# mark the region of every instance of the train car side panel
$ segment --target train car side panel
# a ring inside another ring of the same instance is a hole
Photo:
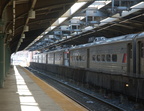
[[[54,56],[54,52],[50,52],[49,54],[48,52],[48,64],[54,64],[54,58],[55,60]]]
[[[43,56],[43,60],[42,63],[46,64],[46,56],[47,56],[44,52]]]
[[[64,53],[64,64],[65,66],[69,66],[70,62],[69,59],[70,61],[70,54],[69,50],[65,50]]]
[[[137,64],[136,62],[137,67],[136,74],[137,72],[137,76],[143,76],[144,78],[144,38],[142,39],[143,38],[137,40],[137,62],[136,60]]]
[[[87,49],[81,48],[83,49],[80,49],[70,50],[70,66],[79,67],[83,68],[87,68]]]
[[[55,64],[59,65],[63,65],[63,61],[64,51],[57,51],[59,52],[55,52]]]
[[[126,74],[127,72],[127,47],[126,43],[121,43],[121,42],[119,43],[107,44],[95,46],[94,47],[90,47],[90,69],[93,69],[99,72],[101,72],[113,74],[113,73],[116,74]]]

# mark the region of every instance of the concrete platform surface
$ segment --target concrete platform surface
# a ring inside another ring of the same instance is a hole
[[[44,82],[30,73],[30,72],[18,66],[14,66],[13,70],[12,68],[10,72],[10,73],[6,79],[5,83],[5,87],[0,89],[0,111],[86,111],[86,109],[81,106],[70,99],[55,89],[48,85]]]

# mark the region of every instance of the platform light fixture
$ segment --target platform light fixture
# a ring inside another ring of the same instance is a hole
[[[20,40],[21,44],[23,41],[22,37]]]
[[[127,83],[124,85],[127,87],[129,87],[129,84]]]
[[[25,25],[27,26],[24,26],[24,32],[28,32],[29,30],[29,26]]]
[[[32,8],[29,12],[28,18],[29,17],[31,19],[35,19],[35,11],[32,10]]]
[[[24,39],[25,38],[25,34],[22,34],[21,37],[22,38]]]

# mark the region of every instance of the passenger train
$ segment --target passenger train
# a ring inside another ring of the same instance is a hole
[[[101,40],[95,41],[95,42],[77,46],[71,48],[63,49],[52,51],[45,53],[37,54],[33,56],[33,63],[42,64],[51,64],[75,68],[81,68],[85,70],[93,71],[92,73],[86,72],[85,79],[86,82],[97,86],[104,87],[111,90],[124,93],[125,94],[142,99],[144,99],[144,86],[143,88],[144,82],[144,32],[142,33],[125,35],[112,38],[101,38]],[[97,82],[105,81],[106,83],[107,84],[103,85]],[[103,74],[109,77],[104,79],[104,78]],[[128,90],[124,92],[123,90]],[[93,76],[96,75],[98,76]],[[99,78],[101,77],[102,79]]]

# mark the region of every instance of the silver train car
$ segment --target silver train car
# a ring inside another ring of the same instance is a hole
[[[125,35],[94,42],[95,43],[90,43],[73,47],[68,49],[64,49],[58,50],[53,51],[42,54],[38,54],[33,56],[33,63],[38,63],[49,64],[54,65],[65,66],[68,68],[78,69],[79,68],[83,69],[83,74],[70,74],[71,78],[72,79],[76,78],[77,81],[81,79],[80,75],[83,76],[85,83],[89,83],[91,85],[103,87],[110,90],[118,92],[123,93],[130,96],[140,98],[144,100],[144,88],[142,87],[144,84],[144,33],[140,33],[136,34],[133,34]],[[72,72],[67,71],[66,76],[67,76]],[[71,77],[74,76],[76,77]]]
[[[33,55],[33,62],[37,63],[50,64],[60,65],[69,66],[69,53],[68,49],[58,49],[60,50],[53,51],[46,53],[42,53]]]
[[[76,47],[69,49],[70,51],[70,66],[86,68],[100,72],[114,74],[120,74],[125,75],[129,73],[135,73],[134,61],[136,61],[135,57],[136,55],[135,51],[133,51],[132,48],[135,50],[135,47],[133,43],[135,40],[135,36],[136,38],[137,34],[130,34],[132,35],[121,36],[114,38],[101,41],[94,43]]]

